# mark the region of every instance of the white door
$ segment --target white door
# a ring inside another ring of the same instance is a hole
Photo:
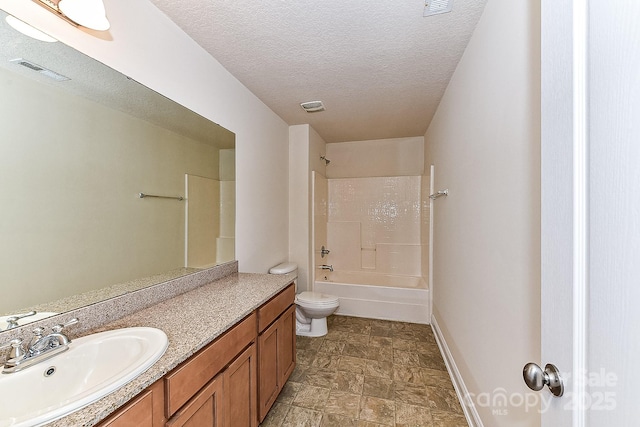
[[[640,352],[640,0],[627,0],[558,2],[542,0],[542,351],[541,364],[553,363],[562,373],[565,389],[563,397],[552,397],[546,388],[541,391],[542,426],[547,427],[599,427],[640,425],[640,370],[636,369]]]

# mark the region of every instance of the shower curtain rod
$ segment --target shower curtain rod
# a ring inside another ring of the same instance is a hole
[[[432,194],[428,197],[432,200],[434,200],[440,197],[444,196],[448,196],[449,192],[448,189],[444,189],[446,190],[441,190],[434,194]]]

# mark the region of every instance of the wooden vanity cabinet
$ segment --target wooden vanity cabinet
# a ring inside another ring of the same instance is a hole
[[[165,378],[167,427],[194,426],[256,427],[257,423],[256,398],[257,392],[257,373],[255,341],[256,337],[256,316],[254,312],[170,373]],[[232,422],[230,416],[238,416]]]
[[[258,327],[259,331],[258,340],[258,402],[259,422],[263,421],[295,366],[296,347],[295,342],[295,308],[294,304],[295,292],[294,284],[292,284],[258,309]]]
[[[166,427],[257,427],[256,372],[256,345],[252,344],[228,366],[225,370],[216,376],[178,411],[171,418],[166,424]]]
[[[144,391],[101,423],[98,427],[256,427],[265,417],[295,366],[295,288],[293,283],[277,295]]]

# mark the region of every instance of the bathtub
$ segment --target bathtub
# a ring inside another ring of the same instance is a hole
[[[430,297],[426,282],[420,277],[392,275],[364,272],[335,271],[319,273],[314,285],[314,291],[334,295],[339,298],[340,305],[335,314],[427,324],[430,322]]]

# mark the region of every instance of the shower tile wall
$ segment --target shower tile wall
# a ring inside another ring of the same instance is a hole
[[[327,238],[329,246],[332,251],[331,261],[335,269],[354,271],[366,270],[387,274],[398,274],[419,276],[421,272],[421,176],[397,176],[391,177],[346,178],[328,180],[328,213]]]

